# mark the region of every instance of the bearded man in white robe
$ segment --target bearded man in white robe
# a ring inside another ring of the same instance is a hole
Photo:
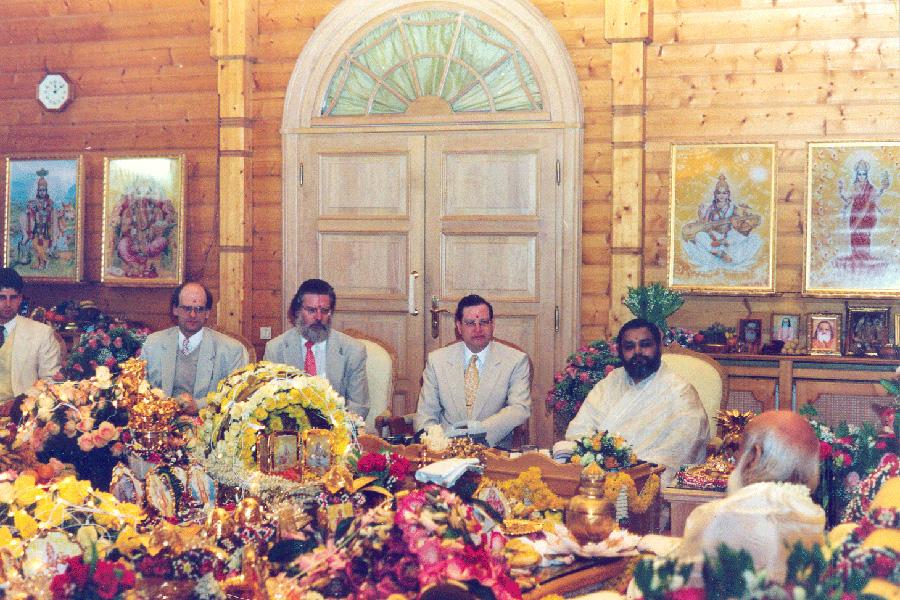
[[[614,370],[591,390],[575,417],[570,423],[565,436],[567,440],[576,440],[603,430],[621,435],[631,447],[639,459],[665,466],[666,470],[661,477],[662,487],[669,486],[681,464],[702,462],[705,457],[705,448],[710,435],[708,417],[695,389],[690,383],[664,365],[661,360],[661,333],[655,325],[643,319],[634,319],[623,326],[617,338],[618,352],[624,366]]]
[[[682,542],[674,551],[677,558],[687,561],[701,561],[704,554],[715,557],[721,544],[747,551],[753,559],[756,569],[766,569],[770,580],[783,582],[786,575],[786,560],[796,541],[806,546],[823,542],[826,519],[823,509],[812,501],[811,496],[819,481],[819,442],[811,426],[801,415],[788,411],[767,411],[753,418],[746,428],[736,466],[729,479],[727,497],[697,507],[688,517]],[[699,568],[695,568],[692,578],[702,581]]]

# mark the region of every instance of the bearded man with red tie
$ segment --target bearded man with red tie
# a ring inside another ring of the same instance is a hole
[[[290,305],[288,315],[294,327],[268,342],[265,349],[264,360],[291,365],[302,369],[310,375],[317,375],[326,379],[339,395],[345,398],[349,410],[363,418],[367,416],[369,408],[368,387],[366,376],[366,350],[362,342],[331,328],[331,320],[336,303],[335,289],[327,282],[320,279],[308,279],[301,284]]]

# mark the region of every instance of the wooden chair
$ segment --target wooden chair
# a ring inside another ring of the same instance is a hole
[[[727,372],[715,359],[702,353],[687,349],[675,343],[663,350],[662,361],[671,369],[691,383],[697,391],[709,419],[711,435],[715,436],[717,429],[717,415],[722,404],[727,401],[728,393],[728,377]]]
[[[393,366],[396,360],[395,355],[388,345],[373,336],[354,330],[348,329],[343,332],[353,337],[365,345],[367,354],[366,363],[366,372],[369,394],[369,411],[366,420],[366,429],[371,432],[379,432],[384,425],[379,426],[379,417],[390,417],[394,385],[394,375]]]
[[[253,363],[257,361],[257,355],[255,347],[249,339],[240,334],[229,331],[222,331],[220,332],[231,337],[240,342],[247,350],[249,363]]]

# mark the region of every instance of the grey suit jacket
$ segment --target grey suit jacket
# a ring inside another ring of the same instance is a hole
[[[326,378],[338,394],[345,398],[349,410],[363,418],[367,416],[369,408],[368,385],[366,374],[366,350],[364,345],[353,337],[332,329],[327,340],[326,351]],[[303,370],[306,352],[301,342],[302,336],[295,326],[266,343],[264,360],[290,365]]]
[[[61,369],[61,350],[52,328],[45,324],[17,315],[14,334],[11,361],[11,383],[14,395],[18,395],[26,392],[38,379],[49,379]]]
[[[446,429],[454,424],[471,420],[480,421],[487,431],[488,445],[508,447],[511,441],[513,429],[529,419],[531,408],[530,383],[530,367],[527,354],[493,340],[486,364],[481,368],[477,395],[470,420],[466,408],[464,375],[465,371],[463,342],[458,342],[430,353],[425,367],[415,420],[415,427],[417,431],[430,424],[440,424]]]
[[[198,351],[197,371],[192,395],[199,407],[204,406],[207,393],[215,391],[219,382],[233,371],[248,364],[248,353],[242,343],[224,334],[206,327]],[[174,383],[176,354],[179,350],[177,325],[167,329],[155,332],[149,335],[143,346],[140,358],[147,361],[148,380],[152,386],[162,389],[167,395],[171,395]]]

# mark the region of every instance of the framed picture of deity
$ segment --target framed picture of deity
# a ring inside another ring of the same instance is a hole
[[[82,276],[83,220],[83,169],[81,156],[69,157],[47,157],[7,158],[6,165],[4,244],[4,266],[13,268],[25,279],[50,282],[79,282]]]
[[[107,284],[130,286],[151,286],[176,285],[182,283],[185,254],[184,190],[185,186],[184,155],[172,156],[108,157],[104,159],[104,170],[101,281]]]
[[[900,297],[900,244],[896,244],[896,233],[900,228],[900,183],[897,176],[900,171],[900,141],[879,142],[834,142],[812,143],[808,144],[808,162],[803,293],[810,296],[839,296]]]
[[[890,306],[858,306],[847,308],[847,319],[845,353],[849,355],[870,356],[877,356],[883,346],[890,343]]]
[[[688,292],[726,294],[774,294],[775,170],[775,144],[725,144],[721,145],[672,145],[671,166],[668,264],[668,283],[671,288]]]
[[[809,353],[815,355],[841,355],[841,315],[836,313],[814,313],[808,315],[807,332],[809,340]]]
[[[786,342],[800,339],[800,314],[791,314],[775,313],[772,315],[771,336],[771,340],[780,340]]]

